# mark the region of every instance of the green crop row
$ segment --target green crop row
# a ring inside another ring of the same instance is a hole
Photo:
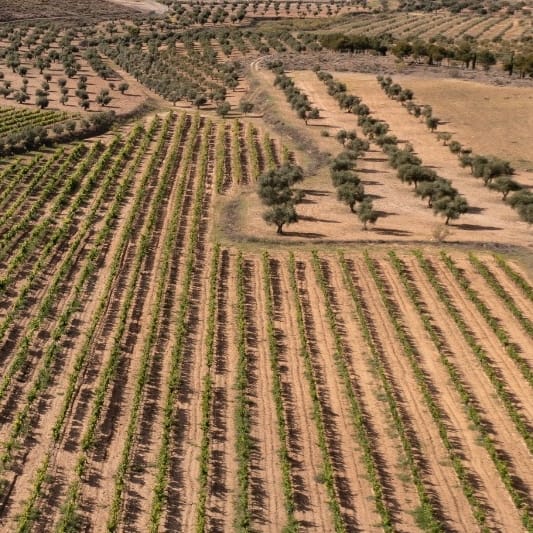
[[[94,274],[108,238],[112,231],[114,222],[118,216],[121,205],[131,186],[136,171],[148,146],[157,126],[155,119],[152,126],[146,134],[135,159],[128,172],[126,177],[116,193],[114,201],[107,214],[104,225],[97,235],[94,246],[89,253],[88,261],[85,266],[76,291],[77,297],[82,299],[83,280],[86,280]],[[42,478],[46,473],[52,453],[50,449],[46,454],[35,481],[32,496],[26,503],[23,514],[19,517],[19,531],[31,530],[31,525],[38,515],[34,508],[43,484]],[[63,399],[63,405],[54,425],[52,432],[53,441],[57,443],[66,413],[73,399],[77,377],[82,366],[79,355],[76,360],[74,372],[76,379],[70,377],[67,390]],[[93,317],[93,324],[98,323],[107,304],[107,300],[112,282],[108,280],[105,291],[100,300],[98,308]],[[124,159],[129,158],[130,152],[136,143],[136,136],[142,131],[141,127],[136,127],[125,146],[122,153]],[[81,233],[85,233],[94,223],[94,214],[90,214]],[[113,265],[118,266],[123,251],[120,247],[115,256]],[[116,160],[115,172],[119,172],[123,166],[118,164]],[[130,149],[126,149],[128,145],[132,145]],[[72,505],[72,511],[76,508]],[[111,176],[115,173],[110,171]],[[124,230],[125,235],[128,230]]]
[[[284,503],[287,514],[287,523],[284,528],[284,533],[294,533],[299,531],[299,525],[294,515],[295,511],[294,490],[291,475],[291,463],[288,445],[287,422],[283,403],[281,374],[279,363],[279,351],[274,322],[274,309],[271,280],[270,259],[267,252],[263,252],[263,274],[264,280],[263,287],[265,296],[266,318],[266,323],[271,369],[273,381],[272,392],[275,404],[278,428],[278,435],[280,442],[279,456],[281,464],[283,487]]]
[[[196,261],[196,249],[199,238],[200,224],[202,213],[203,201],[206,188],[207,165],[210,131],[213,125],[209,122],[205,128],[200,150],[200,158],[195,175],[199,181],[195,195],[188,245],[184,263],[185,267],[181,285],[182,291],[179,299],[175,331],[175,339],[172,349],[168,386],[163,408],[164,418],[160,449],[158,453],[156,477],[150,511],[150,532],[154,533],[158,531],[164,507],[170,458],[171,435],[176,416],[176,400],[181,382],[181,374],[184,350],[187,339],[187,319],[190,305],[191,289]],[[195,141],[199,131],[200,117],[196,115],[189,135],[192,141]],[[194,142],[186,152],[184,168],[189,168],[192,160]]]
[[[361,327],[362,333],[371,353],[373,365],[379,376],[393,423],[402,445],[403,452],[419,497],[420,505],[417,513],[419,517],[420,526],[425,530],[434,532],[443,531],[444,526],[438,517],[433,503],[423,481],[422,469],[416,458],[415,447],[405,422],[402,416],[398,401],[393,386],[385,368],[384,357],[376,341],[371,319],[367,314],[362,296],[357,290],[352,278],[348,264],[341,252],[339,258],[345,285],[354,303]],[[374,263],[365,252],[365,261],[372,276],[375,272]]]
[[[378,274],[376,281],[381,296],[404,352],[408,359],[414,375],[428,409],[436,425],[444,447],[448,454],[451,463],[455,471],[464,494],[471,506],[474,517],[483,531],[488,531],[486,524],[486,515],[482,505],[475,493],[475,486],[472,481],[472,477],[465,466],[461,458],[461,454],[456,451],[449,437],[446,422],[447,416],[436,400],[432,391],[432,385],[429,378],[419,364],[420,355],[405,326],[399,316],[400,312],[387,295],[387,287]],[[434,329],[429,316],[424,312],[424,308],[416,292],[406,276],[403,265],[394,252],[390,250],[389,258],[409,297],[418,312],[426,330],[434,341],[438,341],[439,338]],[[450,375],[451,381],[455,383],[459,378],[456,369],[452,368]],[[439,350],[440,357],[445,359],[444,364],[445,368],[450,368],[451,363]]]
[[[161,204],[164,200],[170,187],[170,172],[163,172],[150,205],[149,213],[144,221],[127,284],[124,289],[124,297],[119,311],[117,327],[114,333],[109,357],[103,369],[93,395],[92,407],[89,416],[87,425],[81,441],[81,450],[76,463],[76,478],[68,489],[66,501],[63,505],[59,531],[69,531],[72,525],[76,520],[76,513],[82,480],[86,470],[90,452],[95,444],[97,426],[107,397],[108,388],[114,378],[123,353],[122,342],[127,329],[129,313],[134,301],[138,282],[151,242],[158,218],[161,214]],[[182,136],[178,134],[174,136],[173,146],[169,147],[170,156],[165,165],[170,165],[170,160],[177,157],[176,153]],[[122,235],[125,240],[131,237],[131,229]]]
[[[41,301],[37,312],[30,322],[28,327],[8,368],[4,373],[0,382],[0,399],[4,396],[8,387],[17,371],[21,369],[27,359],[32,341],[38,330],[45,320],[52,312],[53,306],[59,293],[59,288],[60,282],[69,271],[72,265],[73,257],[69,255],[63,262],[53,281],[48,287],[45,295]],[[89,182],[86,182],[85,187],[80,190],[72,207],[70,216],[67,216],[67,220],[73,217],[77,210],[82,204],[92,189]]]
[[[5,467],[11,458],[11,453],[21,435],[25,429],[30,412],[32,406],[47,387],[51,380],[50,369],[56,355],[60,352],[62,339],[68,328],[73,315],[82,306],[82,290],[95,268],[95,264],[90,255],[79,276],[73,291],[73,297],[66,306],[57,320],[57,324],[51,334],[52,341],[47,347],[44,353],[43,362],[33,385],[28,392],[24,406],[15,417],[8,441],[3,444],[4,450],[0,459],[0,464]],[[139,129],[135,129],[130,136],[117,160],[115,173],[109,172],[104,181],[99,197],[86,217],[84,225],[77,234],[58,272],[65,273],[72,269],[76,255],[92,227],[97,216],[98,209],[108,192],[106,184],[111,182],[115,174],[121,170],[122,162],[128,158],[135,147],[139,133]]]
[[[369,429],[366,423],[368,416],[364,411],[353,385],[347,360],[342,336],[339,331],[337,315],[332,305],[329,287],[324,274],[317,251],[312,251],[312,260],[314,272],[325,299],[326,315],[335,343],[335,349],[334,358],[337,370],[345,387],[345,392],[350,405],[352,416],[352,421],[354,425],[358,442],[363,452],[363,458],[368,477],[372,487],[376,509],[382,520],[382,529],[393,532],[392,515],[385,499],[385,493],[376,458],[373,453],[374,447]]]
[[[11,245],[14,237],[28,230],[39,217],[39,213],[51,196],[57,192],[55,199],[50,207],[50,211],[47,217],[33,228],[29,235],[30,239],[37,231],[44,236],[44,230],[48,228],[54,220],[54,216],[58,214],[67,202],[73,198],[78,198],[81,184],[85,184],[81,188],[82,194],[87,194],[92,191],[95,180],[99,178],[106,165],[118,148],[121,140],[119,136],[116,136],[98,161],[97,166],[92,168],[91,173],[88,177],[87,172],[93,163],[92,159],[86,157],[72,173],[71,168],[72,161],[65,161],[48,180],[37,201],[35,201],[25,215],[14,224],[10,228],[4,235],[0,243],[1,250],[0,255],[0,261],[8,252],[8,245]],[[68,179],[63,182],[63,186],[56,192],[56,187],[66,172]],[[91,150],[91,156],[96,155]]]
[[[459,313],[457,322],[461,322],[461,327],[466,340],[480,362],[482,367],[495,389],[498,396],[505,407],[516,428],[523,438],[530,452],[533,453],[533,435],[524,417],[517,408],[504,380],[493,366],[487,353],[477,341],[475,337],[468,328]],[[528,383],[533,387],[533,375],[527,361],[519,353],[515,346],[511,343],[508,335],[499,323],[492,315],[486,305],[478,296],[476,291],[469,286],[469,282],[449,255],[442,251],[441,257],[446,266],[462,289],[503,345],[507,354],[515,363]]]
[[[34,191],[39,184],[42,178],[46,176],[54,164],[61,160],[65,152],[63,147],[57,149],[51,157],[47,159],[43,165],[34,173],[27,173],[32,178],[24,189],[17,191],[16,198],[10,198],[8,191],[3,192],[4,198],[9,204],[9,208],[4,210],[0,220],[0,229],[8,221],[24,202]],[[86,149],[84,145],[78,144],[70,155],[71,161],[76,161],[85,153]],[[11,187],[21,186],[22,181],[19,176],[11,176]],[[19,170],[19,173],[24,170],[24,167]]]
[[[487,429],[475,407],[474,399],[461,382],[456,369],[447,358],[442,358],[444,344],[437,336],[431,335],[434,341],[438,339],[438,345],[441,358],[449,373],[455,376],[451,379],[458,391],[462,401],[465,406],[467,414],[480,434],[482,444],[489,454],[515,506],[521,514],[522,522],[528,531],[533,531],[533,521],[529,505],[519,489],[515,486],[516,482],[511,474],[509,462],[505,455],[498,451],[491,436],[489,428]],[[479,346],[460,313],[454,305],[448,293],[436,276],[431,264],[419,250],[414,252],[419,264],[439,298],[456,324],[492,383],[496,373],[489,362],[485,351]]]
[[[243,172],[241,160],[240,133],[240,124],[238,120],[234,120],[232,124],[231,131],[231,178],[232,182],[238,184],[242,183],[243,179]]]
[[[317,384],[315,378],[312,360],[308,345],[303,306],[300,298],[296,274],[296,261],[293,253],[291,252],[289,258],[289,264],[290,284],[295,305],[300,345],[300,354],[304,362],[305,368],[305,375],[309,386],[309,390],[313,406],[313,417],[317,429],[318,437],[318,443],[321,453],[323,464],[323,477],[326,487],[329,500],[329,504],[333,517],[333,527],[335,532],[343,532],[347,531],[344,523],[336,489],[334,468],[331,459],[327,441],[326,430],[322,408]]]
[[[215,185],[215,189],[218,195],[222,192],[223,188],[224,181],[225,175],[225,154],[226,150],[225,145],[225,122],[220,122],[217,129],[216,146],[215,153],[216,151]]]
[[[248,124],[246,135],[247,143],[247,150],[249,158],[250,169],[250,173],[251,177],[254,182],[258,179],[260,172],[259,159],[259,155],[258,148],[256,142],[257,129],[251,124]]]
[[[220,245],[216,243],[213,251],[209,279],[208,309],[206,338],[205,342],[207,371],[204,380],[201,403],[202,409],[201,425],[202,431],[202,437],[200,447],[200,457],[199,490],[196,519],[196,533],[203,533],[206,529],[207,518],[206,514],[207,508],[206,504],[208,491],[209,459],[211,435],[213,389],[213,381],[211,373],[214,357],[216,329],[217,295],[219,275],[220,251]]]
[[[125,441],[115,478],[114,494],[107,521],[107,531],[116,531],[119,526],[123,492],[125,487],[133,447],[138,426],[138,415],[142,404],[144,388],[147,381],[151,357],[158,338],[157,334],[160,322],[164,296],[173,254],[177,239],[186,181],[186,176],[184,173],[176,188],[173,201],[174,207],[163,246],[163,252],[158,261],[159,270],[154,303],[150,312],[150,320],[148,334],[145,340],[140,358],[140,369],[136,379],[133,399]],[[172,156],[167,163],[160,180],[167,181],[175,170],[177,160]],[[177,146],[179,135],[174,146]]]
[[[494,257],[500,267],[511,280],[519,287],[526,298],[533,302],[533,287],[527,282],[525,278],[513,269],[507,262],[504,258],[498,255],[494,255]]]
[[[238,532],[249,532],[251,527],[250,496],[249,492],[250,476],[250,460],[252,445],[250,430],[250,413],[247,393],[249,378],[249,370],[246,337],[246,310],[244,260],[240,251],[237,260],[237,315],[236,319],[237,339],[237,374],[235,386],[236,390],[236,449],[238,465],[237,470],[237,494],[235,527]]]
[[[471,263],[486,282],[504,303],[514,316],[520,323],[529,336],[533,338],[533,324],[516,305],[512,297],[498,281],[494,275],[485,264],[478,259],[473,253],[469,253],[469,259]],[[501,327],[498,327],[498,336],[506,348],[507,349],[510,345],[510,340],[508,336]],[[495,320],[497,326],[499,326],[498,321]]]

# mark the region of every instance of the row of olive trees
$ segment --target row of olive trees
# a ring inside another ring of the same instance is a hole
[[[343,151],[334,158],[330,166],[330,173],[333,184],[336,188],[338,200],[348,205],[352,213],[356,214],[363,225],[363,230],[368,230],[368,223],[374,224],[379,217],[379,212],[374,210],[372,200],[365,192],[364,187],[359,177],[355,171],[356,161],[369,147],[368,141],[359,139],[355,131],[340,130],[336,136],[337,140],[343,145]]]
[[[309,119],[316,119],[320,117],[318,108],[311,106],[308,96],[299,89],[291,78],[286,75],[283,69],[283,63],[280,61],[271,61],[267,65],[276,75],[274,82],[274,85],[280,88],[284,93],[288,102],[296,112],[298,117],[305,121],[306,126]]]
[[[512,207],[516,209],[521,219],[532,224],[531,209],[523,206],[528,204],[528,193],[522,191],[522,186],[512,178],[515,171],[510,162],[495,156],[474,154],[470,148],[464,148],[458,140],[452,140],[452,135],[447,132],[438,132],[437,138],[447,145],[452,153],[458,156],[460,165],[464,168],[468,167],[473,177],[480,179],[486,187],[502,194],[502,200],[507,201]],[[426,118],[426,124],[432,132],[436,128],[439,120],[432,116],[432,109],[430,105],[420,106],[413,102],[414,94],[412,90],[402,88],[398,83],[394,83],[390,77],[377,76],[377,80],[381,87],[389,97],[402,103],[409,113],[417,117],[422,116]],[[513,196],[509,197],[509,194],[515,192]],[[431,186],[426,188],[430,190]]]
[[[422,165],[422,159],[418,158],[409,144],[400,149],[398,139],[393,135],[389,135],[389,125],[385,122],[372,117],[368,108],[358,97],[347,93],[345,84],[339,82],[329,73],[316,69],[318,78],[326,84],[328,91],[337,101],[340,107],[358,116],[358,124],[366,136],[380,146],[388,158],[390,164],[397,172],[397,176],[402,182],[414,185],[415,194],[429,200],[428,205],[437,214],[445,216],[445,223],[449,224],[450,220],[456,219],[468,211],[468,203],[448,181],[441,178],[430,168]],[[419,187],[422,183],[426,184]]]

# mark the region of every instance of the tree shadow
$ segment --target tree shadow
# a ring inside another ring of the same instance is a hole
[[[485,208],[470,206],[469,206],[468,211],[468,213],[473,214],[478,214],[483,212],[487,209]]]
[[[356,171],[359,173],[371,174],[378,173],[383,173],[383,171],[378,170],[374,169],[358,168],[356,168]]]
[[[299,215],[299,220],[312,222],[331,223],[339,223],[339,221],[335,220],[322,219],[311,216],[301,215],[300,217]]]
[[[387,228],[382,228],[375,227],[371,230],[375,233],[382,235],[390,235],[394,236],[401,237],[412,235],[412,232],[406,230],[402,230]]]
[[[387,162],[388,160],[388,158],[378,157],[366,157],[361,159],[364,161],[377,162]]]
[[[379,216],[379,218],[386,218],[390,216],[397,215],[397,213],[395,212],[390,212],[377,210],[377,212]]]
[[[309,232],[302,232],[284,231],[283,235],[289,237],[296,237],[308,239],[316,239],[325,237],[325,235],[324,234]]]
[[[329,191],[320,190],[312,189],[301,189],[306,195],[311,196],[327,196],[331,194]]]
[[[502,230],[502,227],[487,226],[472,224],[468,224],[462,223],[464,224],[450,224],[450,227],[461,229],[469,231],[479,231],[484,230],[491,231]]]

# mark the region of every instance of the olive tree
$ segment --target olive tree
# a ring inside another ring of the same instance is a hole
[[[455,220],[468,211],[468,204],[465,197],[458,195],[452,196],[454,197],[446,196],[442,197],[433,202],[433,209],[435,213],[445,216],[445,224],[448,225],[450,220]]]

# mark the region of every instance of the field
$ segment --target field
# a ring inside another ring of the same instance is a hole
[[[510,88],[491,87],[473,82],[465,82],[460,80],[446,79],[436,84],[434,80],[399,76],[394,77],[400,83],[412,89],[419,101],[432,105],[435,112],[446,124],[447,129],[453,130],[455,136],[463,141],[477,151],[487,153],[493,152],[503,158],[511,160],[516,167],[525,170],[533,168],[533,158],[527,159],[528,149],[533,143],[533,117],[523,111],[533,106],[533,92],[527,88]],[[490,130],[491,136],[478,136],[476,132]],[[472,112],[471,102],[476,101],[476,111]],[[511,138],[507,134],[512,128],[513,133]]]
[[[0,22],[9,22],[18,20],[23,21],[30,21],[51,19],[80,20],[105,20],[111,17],[130,17],[135,15],[135,11],[106,0],[91,0],[90,5],[83,2],[73,2],[66,0],[43,1],[27,0],[20,2],[13,0],[4,0],[0,8]]]
[[[530,508],[521,506],[533,481],[526,468],[530,437],[531,328],[532,302],[493,255],[415,250],[354,252],[240,250],[209,239],[217,186],[229,192],[240,185],[227,180],[236,173],[230,153],[219,163],[217,135],[224,131],[198,116],[172,114],[156,118],[125,136],[57,156],[31,193],[24,192],[35,180],[31,168],[3,203],[18,197],[17,206],[3,216],[3,280],[1,404],[4,478],[3,527],[13,531],[45,517],[50,530],[83,523],[96,530],[119,527],[191,531],[203,519],[208,529],[228,530],[236,520],[249,520],[261,530],[279,530],[292,518],[310,529],[327,529],[332,523],[371,531],[387,516],[395,528],[414,530],[416,520],[435,520],[447,529],[472,530],[481,510],[488,527],[518,531]],[[64,198],[70,185],[65,169],[80,177],[77,194]],[[237,146],[245,162],[249,155],[242,133]],[[245,164],[240,171],[243,186],[252,179]],[[508,306],[498,305],[494,287],[499,287]],[[267,159],[259,141],[254,146],[263,162]]]
[[[521,39],[531,35],[533,30],[531,16],[524,17],[520,15],[510,16],[506,14],[496,15],[480,15],[469,13],[452,14],[444,12],[438,13],[382,13],[378,14],[364,13],[348,18],[344,23],[331,25],[329,31],[335,32],[376,34],[389,33],[399,38],[412,37],[427,39],[436,35],[456,39],[471,37],[483,42],[490,41]]]
[[[16,105],[10,92],[0,106],[0,484],[0,531],[19,532],[198,532],[416,532],[533,531],[533,245],[530,222],[488,185],[502,176],[479,176],[461,159],[479,154],[511,161],[513,183],[528,195],[533,185],[531,79],[510,76],[505,87],[490,85],[482,73],[475,81],[430,74],[428,69],[397,73],[394,61],[373,63],[370,53],[351,61],[348,55],[321,51],[314,35],[287,30],[304,11],[318,10],[317,3],[227,5],[228,12],[247,11],[239,20],[201,22],[204,7],[167,2],[169,13],[112,22],[113,10],[101,14],[110,21],[83,31],[52,26],[6,30],[0,43],[1,88],[17,87],[24,76],[33,97],[49,73],[49,109],[41,110],[29,102]],[[391,156],[402,151],[454,188],[445,198],[468,200],[467,208],[455,218],[433,208],[443,198],[417,196],[421,183],[401,178]],[[298,216],[277,229],[266,222],[265,182],[280,173],[299,170],[304,174],[279,191]],[[109,107],[117,113],[110,125],[77,141],[62,137],[64,125],[94,122]],[[365,192],[352,211],[339,193],[335,165]],[[391,82],[413,91],[410,99],[390,98],[375,76],[379,65],[390,65]],[[367,10],[362,4],[324,3],[312,23],[334,11]],[[428,104],[440,121],[434,128],[408,110],[407,100],[425,111]],[[80,102],[60,104],[61,78],[72,63],[78,63],[64,85]],[[33,53],[58,56],[41,70]],[[96,96],[108,87],[112,103],[97,105]],[[449,149],[453,139],[471,148],[458,155]],[[288,18],[247,26],[256,9],[258,18]],[[363,220],[363,203],[370,202],[376,219]],[[89,110],[80,110],[83,90],[91,97]],[[321,69],[311,70],[319,57],[332,57]],[[7,67],[16,58],[21,60],[25,73]],[[303,113],[294,103],[309,102]],[[269,64],[282,57],[287,65]]]

